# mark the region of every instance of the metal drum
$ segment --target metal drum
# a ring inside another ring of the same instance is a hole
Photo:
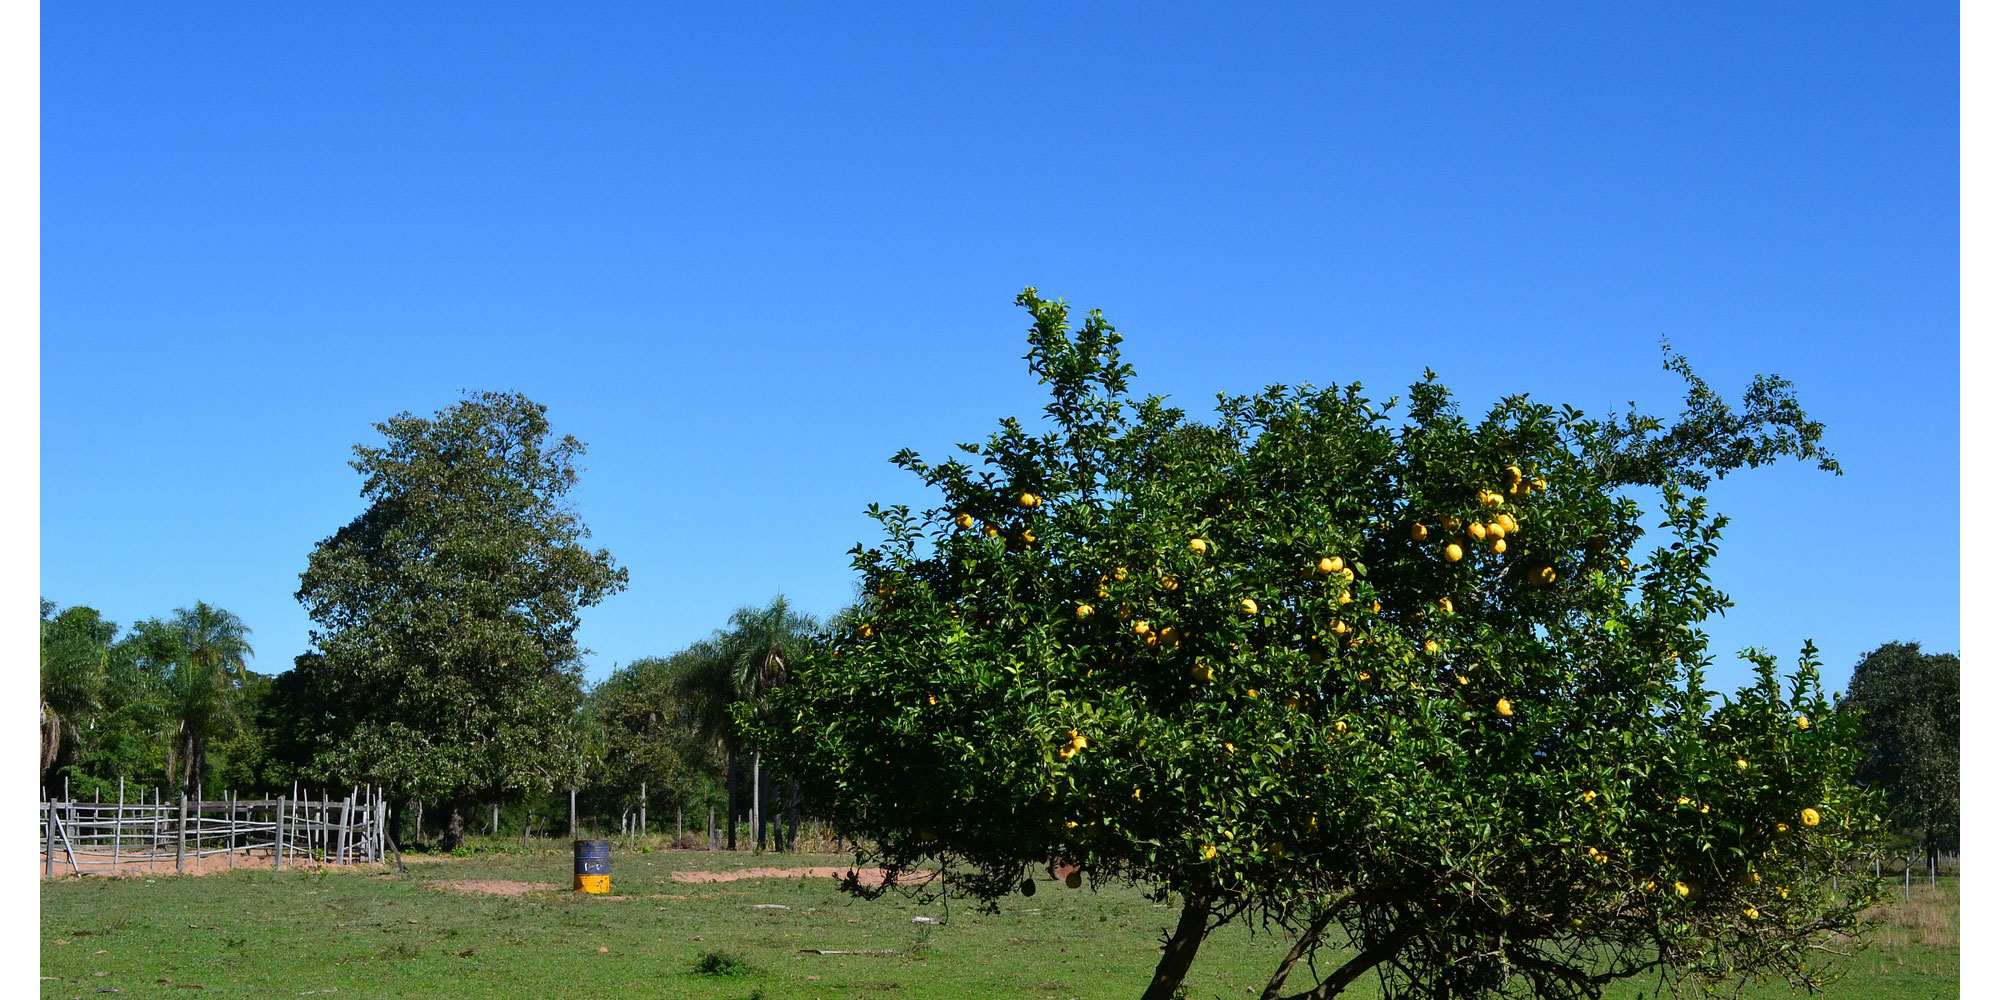
[[[601,895],[609,891],[609,862],[610,842],[606,840],[575,840],[574,845],[574,891]]]

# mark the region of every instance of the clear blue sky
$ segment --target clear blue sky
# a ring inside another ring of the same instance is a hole
[[[590,446],[577,503],[600,544],[631,570],[631,588],[584,614],[589,677],[708,634],[736,607],[784,592],[806,611],[832,613],[852,596],[848,547],[877,537],[864,505],[929,499],[884,459],[905,445],[935,456],[1041,404],[1012,297],[1025,284],[1105,313],[1125,333],[1139,388],[1203,411],[1214,392],[1359,381],[1381,398],[1434,367],[1472,411],[1516,390],[1593,411],[1678,404],[1677,381],[1658,367],[1663,334],[1726,393],[1763,371],[1791,377],[1848,473],[1839,479],[1798,465],[1744,474],[1714,492],[1732,517],[1717,575],[1740,606],[1712,628],[1717,651],[1818,640],[1836,687],[1864,651],[1890,639],[1959,650],[1958,11],[1954,4],[1834,5],[1298,5],[1219,13],[1195,5],[1043,6],[530,5],[48,5],[42,9],[41,594],[130,623],[205,599],[245,619],[265,673],[308,649],[308,621],[292,597],[309,549],[361,509],[349,449],[395,412],[435,412],[467,389],[519,389]],[[1747,676],[1728,656],[1717,683]]]

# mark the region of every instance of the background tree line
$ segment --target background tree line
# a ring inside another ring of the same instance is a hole
[[[576,787],[585,814],[612,816],[634,809],[641,786],[661,823],[676,805],[731,817],[787,815],[780,845],[796,837],[796,788],[783,776],[772,776],[739,728],[824,637],[847,629],[846,612],[825,624],[791,609],[782,598],[740,609],[713,635],[666,656],[640,659],[586,688],[575,631],[580,611],[625,587],[626,572],[604,551],[584,547],[589,532],[565,498],[578,479],[582,442],[552,434],[543,407],[517,394],[479,392],[427,418],[403,413],[375,426],[383,440],[353,449],[366,509],[313,548],[297,596],[314,621],[313,648],[275,677],[248,671],[251,631],[236,615],[203,602],[122,628],[88,606],[41,605],[39,773],[43,787],[82,797],[113,794],[120,777],[143,788],[261,791],[368,783],[387,789],[393,802],[433,802],[441,809],[441,845],[452,848],[499,803],[566,820],[567,790]],[[1895,824],[1933,854],[1958,847],[1958,657],[1922,653],[1915,643],[1888,643],[1862,658],[1846,698],[1863,709],[1868,740],[1857,780],[1887,790]],[[736,824],[725,822],[726,846],[736,847]]]
[[[246,669],[250,631],[234,614],[203,602],[124,629],[85,604],[65,608],[45,599],[41,606],[41,729],[39,771],[42,787],[77,796],[114,795],[122,777],[136,796],[141,789],[272,792],[333,779],[316,761],[315,731],[338,708],[315,704],[301,672],[262,674]],[[584,814],[606,818],[637,811],[643,786],[655,830],[672,823],[675,806],[689,810],[691,829],[706,819],[695,814],[711,805],[722,815],[748,819],[756,772],[760,803],[782,802],[789,789],[743,752],[730,708],[739,702],[755,704],[814,639],[820,623],[791,609],[782,595],[761,606],[743,606],[713,635],[665,656],[643,658],[617,668],[598,684],[577,687],[575,709],[556,721],[576,755],[561,772],[568,780],[479,798],[480,805],[503,805],[507,826],[518,829],[523,811],[566,823],[567,790],[574,782]]]

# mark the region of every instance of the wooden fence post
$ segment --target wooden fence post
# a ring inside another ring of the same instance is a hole
[[[641,796],[639,812],[639,836],[643,838],[646,833],[646,820],[647,790],[646,783],[642,780]]]
[[[274,803],[274,831],[273,862],[274,872],[281,871],[282,867],[284,838],[284,825],[286,797],[281,791],[277,796]]]
[[[177,874],[184,871],[186,843],[187,796],[184,790],[179,796],[178,801],[176,868]]]
[[[578,839],[577,824],[576,790],[573,785],[569,794],[569,835],[572,840]]]
[[[122,830],[125,798],[124,777],[120,776],[119,783],[116,818],[114,822],[113,839],[113,862],[112,867],[114,874],[119,866],[122,842]]]
[[[46,788],[43,792],[44,843],[45,865],[44,878],[53,877],[54,816],[53,801],[48,799]]]

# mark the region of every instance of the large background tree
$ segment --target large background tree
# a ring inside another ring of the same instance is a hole
[[[1704,686],[1705,620],[1728,603],[1706,577],[1721,526],[1698,492],[1712,478],[1788,456],[1833,465],[1784,381],[1760,377],[1737,410],[1669,358],[1688,383],[1688,412],[1672,423],[1636,413],[1603,422],[1513,396],[1472,422],[1429,375],[1412,389],[1406,417],[1349,389],[1282,388],[1222,400],[1214,423],[1196,424],[1158,398],[1130,399],[1116,332],[1095,313],[1073,331],[1064,306],[1029,292],[1031,370],[1051,388],[1050,432],[1036,436],[1011,417],[964,462],[895,458],[944,496],[937,508],[873,507],[888,541],[854,550],[866,601],[829,653],[797,663],[762,715],[738,708],[753,736],[864,849],[856,859],[994,904],[1054,859],[1077,864],[1089,881],[1134,881],[1183,904],[1145,997],[1172,997],[1207,932],[1234,919],[1264,918],[1296,942],[1264,992],[1279,997],[1294,971],[1313,970],[1301,997],[1327,997],[1372,972],[1397,996],[1595,996],[1627,976],[1718,982],[1767,971],[1812,980],[1814,946],[1871,902],[1872,882],[1832,876],[1872,832],[1867,796],[1853,788],[1855,720],[1828,707],[1809,643],[1787,690],[1771,657],[1754,652],[1758,682],[1722,703]],[[1657,502],[1661,545],[1639,553],[1643,494]]]
[[[297,595],[316,626],[311,635],[319,655],[298,661],[327,730],[317,768],[334,780],[379,782],[402,794],[442,799],[448,804],[443,846],[456,847],[479,793],[496,789],[545,789],[576,776],[584,760],[573,716],[582,696],[578,612],[624,587],[627,575],[604,550],[584,547],[589,531],[565,499],[576,482],[584,445],[572,436],[552,438],[544,407],[518,394],[485,391],[425,418],[405,413],[376,426],[385,443],[354,449],[368,509],[313,550]]]
[[[1855,667],[1843,705],[1861,712],[1863,758],[1857,773],[1858,780],[1885,790],[1893,824],[1899,829],[1913,832],[1933,863],[1940,852],[1957,852],[1959,844],[1960,736],[1960,660],[1955,654],[1924,654],[1917,642],[1887,642],[1864,656]]]

